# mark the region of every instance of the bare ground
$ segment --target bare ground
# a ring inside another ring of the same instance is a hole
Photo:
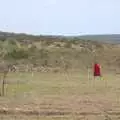
[[[7,120],[8,118],[12,120],[13,119],[17,120],[21,119],[26,120],[26,119],[33,120],[61,120],[59,119],[65,120],[69,119],[74,120],[119,120],[120,118],[120,111],[119,94],[120,90],[119,83],[119,76],[107,75],[104,78],[104,80],[99,80],[93,81],[92,77],[88,80],[84,75],[80,78],[81,80],[78,79],[79,74],[73,74],[69,76],[69,82],[66,78],[66,76],[64,76],[57,74],[56,75],[50,74],[44,74],[39,76],[35,75],[36,81],[27,81],[26,84],[32,84],[34,89],[31,89],[31,91],[27,91],[26,89],[22,91],[23,88],[19,89],[23,92],[16,92],[14,94],[10,94],[11,87],[9,88],[10,85],[8,83],[7,89],[6,96],[0,98],[0,119]],[[18,79],[14,76],[9,76],[9,78],[15,78],[11,80],[13,81]],[[27,80],[31,76],[25,76],[23,77]],[[60,89],[56,89],[56,87],[60,87]],[[44,79],[40,80],[39,77]],[[17,91],[18,88],[14,87]],[[39,89],[37,88],[38,86],[36,85],[39,85]],[[59,77],[61,81],[58,79]],[[43,86],[42,88],[41,90],[41,86]],[[21,86],[23,86],[22,83]],[[47,87],[48,89],[45,88]]]

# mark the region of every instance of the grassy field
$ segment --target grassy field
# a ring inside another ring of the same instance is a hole
[[[94,80],[91,73],[88,77],[88,74],[77,72],[74,72],[70,73],[34,73],[34,76],[31,75],[31,73],[9,73],[7,78],[6,79],[6,84],[5,95],[4,97],[0,97],[0,120],[56,120],[119,120],[120,118],[120,105],[119,101],[120,91],[120,76],[113,73],[109,74],[105,74],[101,80],[98,79]]]

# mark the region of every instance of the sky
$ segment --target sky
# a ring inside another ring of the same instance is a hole
[[[45,35],[43,34],[50,35],[74,35],[95,34],[120,34],[120,0],[0,0],[0,31],[10,32],[23,33],[39,35]]]

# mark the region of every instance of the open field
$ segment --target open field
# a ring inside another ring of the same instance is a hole
[[[81,72],[73,72],[68,74],[64,73],[34,73],[34,76],[31,75],[31,73],[9,73],[7,78],[6,79],[6,84],[5,95],[4,97],[0,97],[0,120],[56,120],[119,120],[120,118],[120,105],[119,101],[120,93],[120,76],[113,73],[104,75],[104,79],[100,80],[96,80],[94,81],[92,76],[90,73],[89,79],[87,73],[86,74]]]
[[[88,39],[84,40],[79,38],[74,38],[55,36],[35,36],[22,34],[18,35],[6,33],[1,33],[0,42],[0,74],[6,71],[11,71],[8,75],[5,82],[5,97],[0,96],[0,120],[120,120],[120,105],[119,101],[120,91],[120,53],[120,44],[113,44],[94,41]],[[88,69],[92,70],[92,66],[96,60],[100,64],[102,68],[103,78],[100,80],[94,80],[90,70],[89,76],[88,73]],[[31,72],[34,72],[34,76],[32,76]],[[7,67],[11,65],[11,68]]]

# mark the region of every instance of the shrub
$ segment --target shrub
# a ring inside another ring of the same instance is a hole
[[[43,59],[47,59],[48,57],[48,51],[44,49],[40,49],[39,51],[40,55],[40,58]]]
[[[72,43],[70,41],[68,42],[63,46],[66,48],[71,48],[72,47]]]
[[[29,52],[22,49],[15,49],[12,51],[8,52],[5,56],[6,59],[18,59],[16,60],[21,59],[27,59],[29,55]]]

